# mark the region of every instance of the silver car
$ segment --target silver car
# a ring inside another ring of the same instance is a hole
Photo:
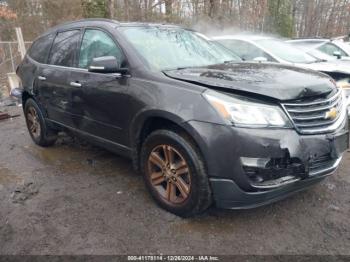
[[[265,61],[274,62],[292,65],[323,72],[331,75],[333,73],[342,73],[350,76],[350,66],[348,67],[340,66],[326,61],[322,61],[287,43],[280,39],[266,36],[248,35],[228,35],[224,36],[212,37],[213,40],[220,43],[246,61]]]
[[[316,58],[315,54],[311,55],[300,49],[295,47],[291,44],[280,39],[266,36],[256,35],[227,35],[212,37],[213,41],[221,44],[239,56],[245,61],[274,62],[296,66],[323,72],[331,76],[346,93],[349,98],[350,96],[350,64],[346,61],[342,61],[336,62],[331,60]],[[324,57],[330,58],[325,53]]]
[[[341,40],[321,39],[293,39],[295,40],[290,40],[287,42],[291,43],[296,46],[300,45],[303,46],[308,46],[309,49],[313,49],[318,50],[330,56],[334,56],[339,59],[346,60],[350,61],[350,45],[345,42]]]

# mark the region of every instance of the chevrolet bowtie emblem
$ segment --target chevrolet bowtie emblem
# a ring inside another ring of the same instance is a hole
[[[337,111],[336,108],[333,108],[331,109],[327,112],[325,114],[325,119],[329,119],[332,120],[336,119],[337,115]]]

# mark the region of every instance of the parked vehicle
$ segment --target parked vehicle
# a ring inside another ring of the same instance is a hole
[[[350,70],[350,60],[337,59],[335,56],[331,56],[318,50],[319,49],[310,48],[310,44],[303,44],[300,42],[291,41],[286,41],[291,44],[312,56],[313,56],[319,60],[324,62],[326,61],[331,64],[333,64],[337,67],[340,67],[344,69]],[[343,89],[346,94],[346,96],[349,100],[350,96],[350,76],[345,76],[341,79],[339,76],[335,78],[338,78],[337,85]]]
[[[317,39],[294,39],[289,41],[289,43],[292,43],[297,46],[298,45],[308,46],[310,50],[311,49],[316,49],[328,55],[333,56],[334,56],[339,59],[350,60],[350,47],[346,43],[341,40],[323,39],[319,39],[315,38]]]
[[[339,80],[350,75],[350,68],[341,66],[326,61],[322,61],[287,43],[280,39],[266,36],[254,35],[230,35],[224,36],[212,37],[212,40],[220,43],[234,52],[245,61],[264,61],[281,63],[311,69],[325,73],[331,76],[336,80]]]
[[[321,61],[330,61],[333,63],[341,64],[345,66],[349,66],[350,65],[350,61],[343,60],[337,59],[337,57],[329,55],[316,49],[310,49],[308,45],[304,45],[298,44],[299,45],[294,45],[293,42],[289,42],[289,40],[286,41],[286,42],[293,45],[294,46],[299,49],[300,49],[310,55]]]
[[[51,29],[36,40],[17,70],[24,89],[22,96],[25,117],[29,132],[34,142],[41,146],[54,145],[58,130],[68,130],[112,151],[132,158],[135,169],[143,171],[146,186],[157,203],[167,210],[181,216],[192,216],[205,210],[214,202],[218,207],[235,209],[251,208],[273,202],[317,183],[336,170],[348,145],[346,109],[343,93],[328,76],[312,71],[278,64],[242,63],[229,53],[192,31],[170,25],[135,23],[120,23],[110,20],[93,19],[69,23]]]
[[[349,97],[350,67],[348,61],[341,61],[337,62],[328,60],[323,58],[329,58],[328,54],[321,55],[324,53],[319,54],[320,52],[316,50],[307,52],[293,46],[279,39],[265,36],[249,35],[231,35],[227,36],[212,37],[213,41],[219,43],[234,52],[244,60],[246,61],[275,62],[311,69],[325,73],[332,77],[337,83],[347,94]]]

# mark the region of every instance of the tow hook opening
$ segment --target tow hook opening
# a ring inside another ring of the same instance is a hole
[[[302,179],[305,175],[305,167],[302,163],[300,159],[296,158],[291,158],[288,156],[283,158],[253,158],[241,157],[241,161],[243,169],[249,180],[252,187],[259,189],[271,189],[292,183]]]

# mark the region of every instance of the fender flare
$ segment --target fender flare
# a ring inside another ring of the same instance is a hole
[[[180,127],[186,131],[190,136],[200,151],[203,158],[205,158],[203,153],[206,147],[204,141],[196,130],[191,125],[189,120],[186,120],[171,112],[162,110],[154,109],[145,109],[136,115],[131,122],[129,132],[129,142],[131,146],[132,152],[132,157],[134,166],[138,171],[138,159],[139,155],[138,148],[140,142],[139,140],[142,131],[146,122],[150,119],[155,118],[160,118],[172,122]]]

